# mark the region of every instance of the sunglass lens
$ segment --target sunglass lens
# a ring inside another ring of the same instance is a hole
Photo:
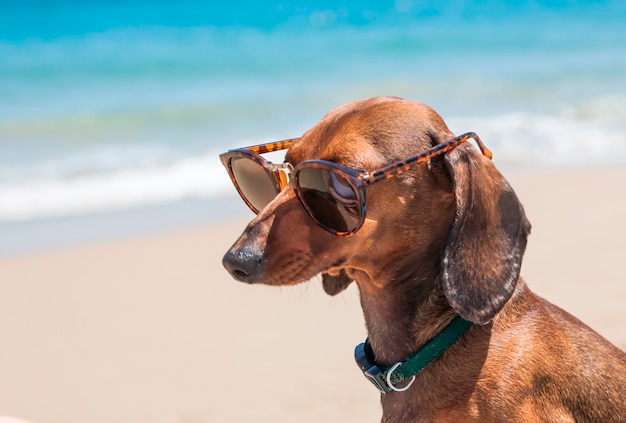
[[[252,159],[241,157],[232,157],[230,164],[234,177],[241,193],[250,204],[255,208],[257,212],[261,210],[274,199],[278,193],[278,189],[275,182],[273,175]]]
[[[353,185],[348,178],[341,173],[321,168],[306,167],[300,170],[297,177],[301,201],[309,213],[318,223],[327,228],[340,233],[353,231],[358,225],[361,219],[362,210],[358,195]]]

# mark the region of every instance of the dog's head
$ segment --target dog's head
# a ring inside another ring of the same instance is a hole
[[[388,284],[400,283],[410,275],[436,273],[449,303],[462,316],[477,323],[486,323],[499,311],[512,294],[519,276],[519,270],[530,226],[513,191],[491,162],[470,145],[464,144],[442,156],[368,188],[366,218],[359,230],[350,236],[340,237],[325,230],[309,217],[290,184],[253,219],[223,259],[224,265],[234,278],[245,282],[284,285],[299,283],[321,273],[325,291],[334,296],[356,279],[362,289],[384,289]],[[303,161],[317,159],[334,162],[354,169],[371,171],[404,159],[454,137],[438,114],[423,104],[389,97],[351,102],[334,109],[289,148],[285,159],[294,166]]]

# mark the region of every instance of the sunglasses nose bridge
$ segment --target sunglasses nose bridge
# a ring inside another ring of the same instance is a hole
[[[289,163],[283,163],[281,164],[272,164],[272,171],[275,182],[279,192],[283,191],[287,186],[290,182],[293,170],[293,166]]]
[[[289,183],[289,179],[285,171],[281,170],[274,170],[273,174],[275,182],[279,192],[283,191]]]

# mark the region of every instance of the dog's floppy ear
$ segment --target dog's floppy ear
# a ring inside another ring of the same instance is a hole
[[[327,274],[326,273],[322,274],[322,283],[324,291],[329,295],[334,296],[346,289],[353,280],[346,274],[344,270],[341,270],[339,274],[334,276]]]
[[[478,324],[486,324],[499,312],[512,295],[518,280],[523,256],[530,227],[522,206],[513,190],[489,159],[481,155],[469,143],[455,148],[445,156],[445,164],[451,177],[456,201],[456,216],[445,246],[442,263],[442,279],[444,292],[452,308],[464,318]]]

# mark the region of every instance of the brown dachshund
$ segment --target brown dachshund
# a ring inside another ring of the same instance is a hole
[[[353,281],[357,282],[369,337],[367,342],[357,348],[357,361],[366,375],[382,392],[383,422],[626,422],[626,354],[574,317],[531,292],[519,275],[530,225],[514,191],[490,161],[490,153],[474,133],[455,138],[437,112],[420,103],[387,97],[357,101],[335,108],[301,138],[224,153],[221,157],[242,197],[257,214],[224,257],[223,264],[236,280],[282,286],[299,283],[321,274],[325,292],[335,296]],[[268,163],[259,154],[288,147],[285,164]],[[483,155],[469,142],[475,139]]]

